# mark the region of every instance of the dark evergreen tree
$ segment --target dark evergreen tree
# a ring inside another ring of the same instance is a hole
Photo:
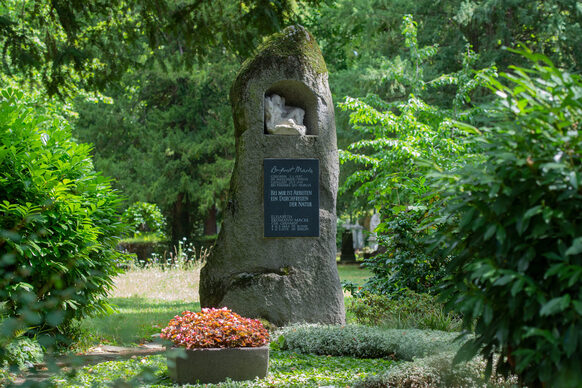
[[[216,231],[216,212],[222,211],[234,157],[234,141],[232,121],[227,93],[238,65],[234,57],[220,54],[216,62],[196,66],[194,71],[164,70],[158,67],[150,71],[126,76],[122,83],[123,87],[110,90],[115,102],[111,104],[79,101],[77,107],[79,114],[75,132],[80,140],[95,143],[95,167],[117,180],[116,185],[128,196],[128,203],[143,201],[158,203],[168,219],[173,240],[205,232],[209,234]]]
[[[109,83],[120,80],[127,69],[149,68],[152,60],[164,64],[168,47],[179,50],[181,62],[190,66],[206,56],[214,46],[224,47],[229,51],[244,56],[254,48],[262,35],[277,31],[289,20],[297,3],[314,4],[319,0],[281,0],[277,1],[253,0],[242,2],[230,0],[203,1],[199,0],[73,0],[50,0],[22,1],[8,0],[0,3],[0,45],[1,65],[3,72],[35,80],[39,78],[49,94],[67,94],[79,86],[88,89],[102,89]]]

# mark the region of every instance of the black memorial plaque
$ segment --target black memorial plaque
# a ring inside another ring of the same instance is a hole
[[[264,159],[264,237],[319,237],[319,159]]]

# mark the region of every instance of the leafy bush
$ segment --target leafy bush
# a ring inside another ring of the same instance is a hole
[[[459,334],[444,332],[412,329],[408,330],[398,330],[394,329],[384,330],[376,328],[356,325],[332,326],[306,324],[286,327],[279,334],[283,337],[276,341],[283,350],[292,350],[300,353],[337,356],[346,356],[360,358],[394,358],[402,360],[410,360],[448,350],[456,350],[461,345],[453,341]]]
[[[122,222],[128,224],[133,232],[133,237],[148,235],[153,236],[158,239],[165,239],[166,221],[159,207],[155,204],[144,202],[135,202],[124,211],[121,217]]]
[[[94,171],[90,156],[90,146],[72,142],[68,123],[53,113],[41,113],[46,107],[19,91],[7,89],[0,92],[0,244],[0,300],[5,301],[5,310],[9,318],[3,320],[0,336],[0,350],[17,330],[34,327],[37,332],[42,332],[39,341],[48,333],[65,332],[73,319],[107,310],[106,295],[112,284],[112,279],[119,271],[117,264],[121,254],[114,248],[123,229],[116,212],[120,200],[118,194],[111,189],[109,181]]]
[[[4,359],[8,364],[16,367],[21,370],[31,368],[36,364],[42,362],[44,357],[43,351],[38,342],[26,337],[18,337],[6,346]]]
[[[477,358],[470,361],[458,364],[453,364],[454,353],[446,352],[433,356],[417,359],[412,362],[406,362],[394,364],[384,373],[371,376],[354,384],[354,388],[374,388],[407,387],[423,388],[444,387],[450,388],[487,387],[493,388],[514,387],[518,382],[516,377],[512,376],[507,379],[495,374],[490,379],[484,378],[484,371],[486,367],[484,360]]]
[[[177,316],[171,320],[166,328],[162,329],[161,338],[170,340],[178,346],[189,349],[200,348],[222,348],[245,347],[256,347],[265,346],[269,341],[269,334],[259,320],[244,318],[228,309],[203,308],[201,312],[184,311],[181,316]]]
[[[363,266],[371,270],[373,275],[364,285],[363,290],[378,294],[395,295],[411,290],[420,293],[432,293],[441,280],[446,274],[445,270],[448,259],[437,251],[427,254],[424,240],[434,229],[421,228],[426,218],[430,218],[430,211],[424,206],[414,207],[391,214],[388,219],[379,229],[381,244],[386,248],[386,252],[364,260]]]
[[[382,295],[366,293],[356,298],[352,298],[351,304],[347,306],[347,311],[353,313],[358,324],[378,326],[385,328],[411,328],[448,331],[460,331],[462,319],[451,313],[445,312],[444,305],[437,301],[437,297],[426,294],[420,294],[410,291],[406,291],[397,298],[392,298]]]
[[[485,82],[472,70],[478,57],[469,47],[462,55],[462,68],[457,72],[426,81],[423,76],[426,65],[437,53],[437,46],[419,46],[417,38],[417,25],[410,15],[405,15],[401,30],[408,55],[402,59],[387,60],[382,65],[382,81],[400,85],[405,94],[390,101],[384,101],[374,94],[362,99],[347,98],[339,107],[350,112],[350,125],[362,138],[340,151],[340,162],[357,164],[358,168],[347,177],[340,191],[354,190],[352,195],[365,198],[365,207],[382,209],[384,222],[376,229],[380,243],[386,247],[386,253],[368,260],[366,264],[375,274],[366,287],[371,292],[390,294],[409,288],[418,292],[427,292],[442,279],[445,257],[436,252],[427,256],[421,239],[433,232],[432,228],[420,229],[422,223],[434,223],[434,214],[439,204],[435,195],[429,195],[433,177],[428,174],[431,165],[445,171],[463,165],[475,157],[475,152],[479,148],[469,141],[474,131],[472,127],[458,124],[457,120],[475,121],[483,110],[472,103],[471,97]],[[455,96],[432,105],[426,98],[434,98],[436,86],[455,90]],[[492,74],[496,70],[489,68],[477,71],[477,74]]]
[[[448,268],[452,274],[443,291],[450,307],[463,314],[466,328],[475,330],[475,338],[464,347],[470,356],[480,351],[490,363],[495,353],[500,352],[505,356],[504,366],[517,372],[526,384],[541,386],[542,382],[557,387],[578,387],[582,385],[580,362],[582,355],[582,237],[582,137],[579,132],[582,121],[582,77],[557,70],[547,58],[523,50],[522,54],[532,61],[531,69],[513,67],[513,74],[502,74],[507,86],[495,79],[490,79],[493,89],[499,97],[499,106],[494,127],[488,129],[489,135],[479,138],[484,144],[485,161],[478,165],[470,165],[452,175],[445,195],[449,203],[445,216],[451,222],[449,230],[440,232],[438,242],[451,245],[455,257]]]

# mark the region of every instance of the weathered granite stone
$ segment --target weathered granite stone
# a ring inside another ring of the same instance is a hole
[[[273,36],[260,47],[256,56],[244,63],[231,90],[236,142],[236,161],[230,184],[229,201],[217,242],[211,256],[201,271],[200,298],[203,307],[228,307],[244,316],[264,318],[278,325],[294,322],[313,322],[340,324],[345,322],[344,302],[336,265],[336,200],[339,170],[333,104],[328,84],[328,74],[322,55],[312,35],[302,26],[292,26]],[[319,237],[266,238],[264,231],[264,180],[263,163],[266,158],[319,159]],[[305,135],[281,136],[269,134],[265,128],[264,99],[275,94],[283,97],[289,106],[301,108],[304,112]]]

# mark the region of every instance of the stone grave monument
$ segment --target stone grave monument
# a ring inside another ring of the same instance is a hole
[[[344,302],[336,264],[336,200],[339,168],[333,105],[325,62],[312,35],[303,26],[292,26],[269,38],[259,49],[257,54],[243,64],[230,93],[235,128],[236,159],[229,190],[229,199],[220,233],[212,253],[201,272],[200,299],[202,307],[228,307],[245,316],[263,318],[279,325],[295,322],[315,322],[340,325],[345,322]]]

